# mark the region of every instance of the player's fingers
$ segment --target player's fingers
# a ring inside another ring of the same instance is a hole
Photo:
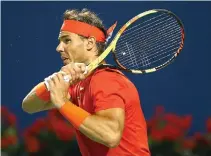
[[[64,77],[66,75],[61,72],[58,72],[57,75],[59,82],[64,82]]]
[[[59,72],[62,76],[64,81],[68,83],[70,83],[70,82],[72,78],[69,73],[68,75],[66,72],[60,70]],[[59,78],[60,80],[61,82],[61,77]]]
[[[46,80],[44,80],[47,88],[50,92],[53,87],[54,85],[53,79],[52,81],[51,76],[48,77],[44,79]]]
[[[69,71],[67,66],[64,66],[59,70],[67,74],[69,74]]]
[[[75,63],[75,64],[79,69],[80,67],[80,69],[82,73],[86,72],[86,64],[82,63]]]
[[[70,75],[65,74],[67,73],[62,72],[58,72],[58,74],[57,75],[60,83],[65,83],[69,84],[69,83],[71,79]]]
[[[70,74],[71,70],[69,69],[73,68],[74,63],[70,63],[66,65],[61,68],[61,71],[66,72],[68,74]]]
[[[70,76],[72,81],[75,81],[76,77],[76,71],[72,68],[70,68],[69,71],[70,71],[69,74]]]
[[[72,69],[75,71],[75,80],[78,80],[82,71],[81,70],[78,66],[74,65]]]
[[[80,81],[81,80],[85,79],[85,75],[84,74],[80,74],[79,77]]]
[[[75,82],[79,80],[84,79],[84,76],[80,74],[84,74],[85,71],[86,73],[86,65],[83,63],[71,63],[67,65],[63,67],[62,67],[60,71],[67,73],[67,74],[71,76],[67,79],[71,79],[74,83]],[[67,78],[67,76],[64,77]]]
[[[51,77],[50,75],[52,81],[53,81],[54,84],[58,84],[59,82],[59,80],[58,73],[54,73],[54,75],[53,73]]]
[[[62,74],[63,76],[67,75],[67,73],[63,71],[60,70],[58,73]]]
[[[62,71],[68,74],[69,76],[70,74],[71,79],[74,81],[76,79],[77,75],[76,73],[78,73],[76,71],[78,70],[73,69],[74,67],[74,63],[71,63],[67,65],[62,67],[61,70]]]

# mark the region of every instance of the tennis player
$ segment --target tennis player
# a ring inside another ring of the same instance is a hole
[[[29,113],[33,113],[53,108],[57,108],[60,112],[75,128],[76,132],[76,136],[82,156],[150,156],[148,144],[146,122],[143,114],[137,89],[134,85],[123,73],[116,69],[104,66],[104,62],[91,74],[85,78],[84,73],[86,70],[86,65],[97,58],[104,50],[106,45],[106,40],[109,34],[105,29],[102,22],[96,14],[84,8],[82,11],[74,10],[69,10],[65,11],[63,24],[60,31],[59,38],[59,44],[56,50],[60,53],[62,59],[64,64],[60,71],[45,79],[45,84],[42,82],[33,88],[29,94],[24,99],[22,105],[23,110]],[[63,77],[65,74],[72,78],[68,84]],[[49,91],[48,93],[45,86],[48,85]],[[79,61],[81,64],[74,64]],[[110,30],[114,29],[113,25]]]

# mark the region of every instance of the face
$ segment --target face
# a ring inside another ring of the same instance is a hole
[[[59,35],[59,44],[56,49],[61,55],[61,57],[63,61],[64,65],[66,65],[72,62],[74,63],[75,62],[82,63],[86,63],[89,58],[86,50],[86,42],[81,37],[76,34],[70,32],[62,31]]]

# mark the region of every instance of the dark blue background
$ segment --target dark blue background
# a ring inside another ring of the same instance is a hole
[[[157,8],[161,8],[170,10],[179,16],[184,23],[186,35],[184,48],[181,54],[174,63],[160,71],[146,75],[137,75],[127,74],[137,87],[142,101],[142,106],[147,119],[153,114],[153,110],[156,105],[160,104],[164,105],[169,112],[175,112],[179,114],[193,114],[194,120],[192,130],[203,131],[205,130],[204,124],[205,120],[211,113],[211,102],[210,98],[211,88],[211,73],[210,69],[211,49],[211,2],[2,2],[2,56],[2,104],[7,106],[12,111],[16,113],[18,117],[19,127],[21,129],[27,126],[36,118],[44,115],[46,112],[30,115],[22,111],[21,107],[21,103],[26,94],[31,90],[31,88],[41,81],[47,76],[60,69],[62,65],[59,54],[55,50],[58,43],[57,39],[60,27],[62,23],[62,15],[65,10],[69,8],[76,8],[81,9],[85,7],[95,11],[103,20],[107,28],[118,19],[118,25],[116,31],[128,20],[137,14],[150,9]],[[111,63],[112,60],[110,56],[107,62]]]

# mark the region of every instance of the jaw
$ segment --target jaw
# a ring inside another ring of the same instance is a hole
[[[72,62],[71,61],[71,60],[67,58],[68,59],[64,59],[62,60],[64,65],[66,65]]]

